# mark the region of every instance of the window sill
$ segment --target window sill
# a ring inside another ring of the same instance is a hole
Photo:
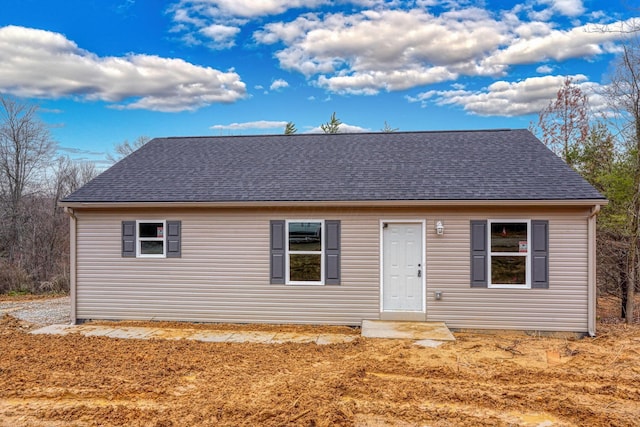
[[[531,285],[507,285],[505,284],[501,285],[497,284],[495,285],[488,285],[489,290],[490,289],[531,289]]]
[[[288,282],[284,285],[289,286],[325,286],[325,284],[321,282]]]

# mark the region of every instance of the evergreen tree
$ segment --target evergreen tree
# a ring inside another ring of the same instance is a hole
[[[294,123],[292,122],[287,122],[285,126],[284,133],[286,135],[292,135],[296,133],[297,131],[297,130]]]
[[[336,118],[336,114],[334,111],[330,119],[327,123],[322,124],[320,127],[322,131],[326,134],[336,134],[340,132],[340,126],[342,123],[340,119]]]

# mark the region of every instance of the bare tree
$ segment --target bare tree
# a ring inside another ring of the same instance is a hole
[[[629,239],[627,270],[627,280],[625,316],[627,323],[633,322],[634,299],[635,289],[640,277],[640,173],[640,37],[638,33],[639,27],[629,34],[628,41],[621,46],[621,52],[615,62],[606,93],[610,107],[617,115],[618,122],[623,123],[621,134],[626,137],[635,155],[633,177],[633,195],[629,213],[628,227]]]
[[[107,160],[113,163],[115,163],[132,153],[143,146],[150,141],[150,137],[146,136],[140,136],[131,143],[127,140],[126,140],[119,144],[116,144],[114,148],[115,153],[113,154],[109,153],[107,156]]]
[[[93,162],[79,161],[73,160],[66,156],[59,156],[52,170],[52,178],[47,180],[51,186],[48,192],[56,202],[73,192],[97,176],[98,172]]]
[[[2,227],[5,235],[2,240],[4,248],[0,247],[0,256],[3,248],[11,262],[16,259],[15,249],[21,234],[21,226],[23,222],[23,216],[21,210],[24,198],[36,192],[39,175],[51,162],[55,153],[56,145],[51,137],[47,125],[37,117],[38,106],[19,102],[12,98],[0,96],[0,205],[3,222]]]
[[[578,86],[574,85],[571,77],[566,77],[562,87],[558,90],[556,99],[551,101],[545,109],[539,114],[538,127],[540,131],[542,141],[571,167],[575,167],[582,146],[588,137],[590,126],[589,107],[588,98]]]
[[[74,161],[66,157],[55,158],[56,145],[51,138],[48,128],[37,116],[37,106],[21,102],[13,98],[0,97],[0,292],[15,291],[68,291],[69,267],[69,233],[68,218],[57,204],[58,200],[76,189],[97,175],[94,163]]]
[[[340,126],[342,123],[340,119],[336,118],[336,114],[334,111],[330,119],[327,123],[322,124],[320,127],[322,131],[326,134],[336,134],[340,132]]]

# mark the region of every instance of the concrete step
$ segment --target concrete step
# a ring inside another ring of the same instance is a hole
[[[364,337],[373,338],[390,338],[420,340],[447,341],[456,341],[454,337],[444,322],[421,322],[399,321],[367,320],[362,321],[361,335]]]

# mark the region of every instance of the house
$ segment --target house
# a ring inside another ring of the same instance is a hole
[[[443,321],[452,328],[595,332],[595,217],[606,199],[526,130],[481,130],[472,131],[156,138],[60,202],[71,217],[71,287],[73,320],[122,319],[217,322],[250,322],[359,325],[363,319]]]

